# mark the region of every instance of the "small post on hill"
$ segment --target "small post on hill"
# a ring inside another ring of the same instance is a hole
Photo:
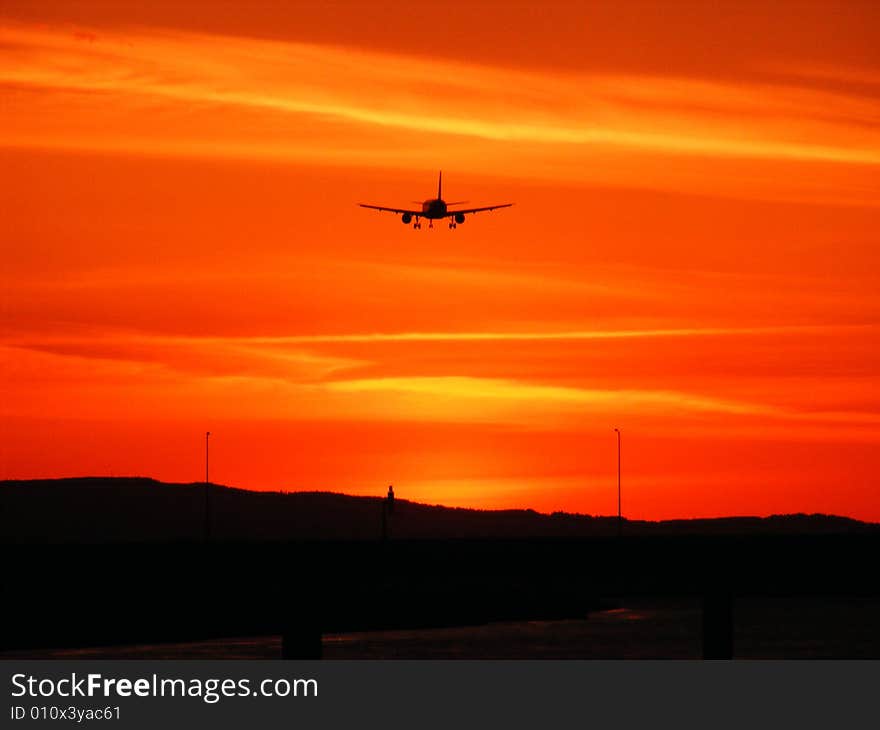
[[[387,540],[389,536],[391,527],[391,521],[394,508],[394,494],[393,485],[389,485],[387,496],[382,502],[382,510],[381,537],[382,541]]]

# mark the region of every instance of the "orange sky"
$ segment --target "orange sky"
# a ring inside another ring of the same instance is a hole
[[[874,3],[447,3],[428,6],[406,3],[69,2],[47,5],[7,0],[0,11],[0,184],[2,431],[0,478],[138,473],[183,482],[202,478],[204,430],[212,430],[212,479],[237,486],[382,494],[390,481],[401,497],[457,505],[612,513],[616,508],[615,425],[623,429],[624,513],[642,518],[823,511],[880,521],[880,457],[878,213],[880,186],[880,8]],[[516,207],[472,218],[457,229],[411,230],[393,216],[359,209],[357,201],[402,205],[432,195],[442,167],[446,197],[478,204],[513,201]]]

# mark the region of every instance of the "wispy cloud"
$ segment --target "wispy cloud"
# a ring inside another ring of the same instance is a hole
[[[74,335],[42,335],[36,340],[26,336],[8,336],[0,340],[11,346],[27,347],[53,345],[86,345],[109,341],[118,344],[163,345],[167,346],[220,345],[239,346],[328,344],[401,342],[560,341],[708,337],[755,335],[836,333],[843,331],[875,331],[874,325],[836,325],[793,325],[758,327],[694,327],[643,329],[606,329],[554,331],[550,330],[516,331],[357,332],[329,334],[297,334],[274,336],[251,335],[218,337],[207,335],[203,336],[169,335],[119,331]]]
[[[362,359],[317,352],[299,347],[269,347],[264,344],[235,339],[155,338],[120,340],[102,338],[61,341],[31,341],[26,344],[0,346],[0,357],[12,363],[26,363],[20,370],[6,369],[5,376],[28,381],[75,370],[83,371],[97,363],[118,363],[124,373],[139,372],[148,367],[166,374],[202,377],[259,377],[277,379],[295,383],[320,381],[336,373],[366,366],[369,362]]]
[[[544,427],[555,424],[591,423],[624,417],[628,423],[638,422],[647,430],[663,429],[659,422],[681,424],[696,419],[703,434],[714,432],[722,434],[739,429],[754,436],[786,423],[789,429],[822,429],[825,438],[834,438],[833,429],[844,428],[849,439],[855,434],[872,439],[880,438],[880,413],[860,411],[818,410],[786,408],[774,404],[709,395],[682,390],[659,390],[647,388],[594,388],[583,386],[564,386],[531,381],[499,378],[456,376],[422,376],[418,377],[386,377],[331,381],[318,386],[326,392],[364,397],[353,410],[368,412],[388,419],[441,421],[510,423]]]
[[[415,136],[370,138],[368,145],[384,156],[392,142],[416,150],[437,145],[436,136],[457,138],[458,145],[503,142],[505,155],[559,158],[611,150],[717,158],[741,158],[875,166],[880,163],[880,103],[868,97],[793,85],[737,84],[676,77],[537,72],[356,50],[333,46],[142,30],[105,33],[86,41],[72,34],[12,25],[0,28],[0,82],[11,92],[22,90],[74,95],[59,110],[71,115],[102,109],[105,121],[100,134],[42,135],[29,117],[46,111],[32,96],[13,99],[13,111],[22,118],[0,137],[4,144],[112,146],[127,135],[153,151],[180,150],[220,155],[251,154],[268,157],[331,155],[343,149],[358,159],[350,128]],[[181,111],[172,124],[159,127],[147,120],[133,121],[152,98]],[[217,107],[271,115],[263,120],[215,112]],[[331,128],[337,122],[349,130],[341,134]],[[114,111],[128,115],[114,125]]]
[[[839,331],[841,327],[817,326],[781,326],[777,327],[725,327],[649,329],[507,332],[415,332],[324,334],[253,338],[254,342],[266,344],[299,344],[381,342],[487,342],[524,341],[528,342],[668,338],[756,335]],[[852,326],[864,330],[868,326]]]
[[[377,393],[419,396],[430,396],[431,400],[420,400],[425,404],[440,399],[442,410],[465,414],[463,404],[467,401],[491,402],[496,401],[523,404],[529,403],[551,407],[570,406],[589,409],[629,411],[651,408],[660,408],[667,411],[683,410],[746,415],[772,413],[773,409],[762,405],[729,401],[680,392],[643,390],[602,390],[574,387],[567,387],[494,378],[478,378],[454,376],[437,377],[396,377],[335,381],[323,385],[330,392],[355,393]],[[436,413],[437,407],[428,407],[427,413]]]

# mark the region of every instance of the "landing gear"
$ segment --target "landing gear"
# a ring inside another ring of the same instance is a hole
[[[433,227],[433,223],[432,219],[429,223],[429,229],[432,229]]]
[[[415,229],[419,229],[421,228],[421,224],[418,217],[415,221],[413,224],[413,228]]]
[[[454,222],[450,222],[448,225],[450,229],[454,229],[457,228],[457,224]]]

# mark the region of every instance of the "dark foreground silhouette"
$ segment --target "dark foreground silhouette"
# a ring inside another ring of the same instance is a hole
[[[718,659],[733,655],[733,615],[737,599],[753,596],[830,597],[847,601],[880,596],[880,578],[876,569],[880,536],[877,526],[834,517],[800,516],[625,524],[622,538],[616,538],[616,519],[540,514],[527,511],[482,512],[423,506],[396,497],[391,515],[384,500],[325,494],[266,494],[219,488],[211,489],[211,542],[204,541],[204,485],[164,485],[148,480],[68,480],[56,482],[6,483],[0,486],[7,595],[0,630],[0,650],[190,641],[214,637],[282,635],[282,655],[295,659],[321,656],[323,634],[486,624],[490,622],[581,619],[626,597],[687,597],[700,607],[702,654]],[[858,646],[841,647],[839,656],[865,656]]]
[[[373,540],[385,535],[399,539],[442,539],[616,536],[617,518],[563,513],[543,514],[530,510],[475,510],[426,505],[396,498],[392,516],[384,514],[387,498],[351,496],[327,492],[260,492],[210,485],[210,533],[213,540],[265,540],[316,539]],[[145,478],[78,478],[0,482],[0,534],[6,542],[125,542],[199,540],[205,537],[205,484],[168,484]],[[626,536],[695,535],[880,534],[880,525],[827,515],[790,514],[764,518],[746,517],[677,520],[654,522],[625,520],[623,528]]]
[[[615,602],[612,608],[596,610],[570,620],[499,622],[477,625],[324,634],[321,657],[329,660],[364,659],[697,659],[702,656],[701,603],[689,596],[668,598],[631,596]],[[805,659],[864,658],[880,657],[880,598],[826,597],[746,597],[735,600],[733,654],[736,659]],[[11,651],[0,654],[0,658],[115,659],[278,659],[283,649],[280,635],[227,637],[179,642]]]

